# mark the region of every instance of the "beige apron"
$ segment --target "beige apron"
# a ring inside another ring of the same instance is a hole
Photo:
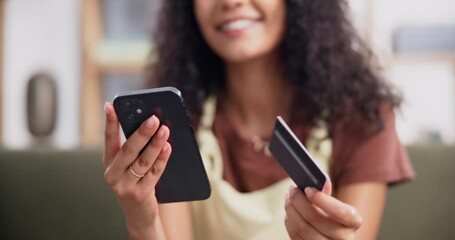
[[[216,110],[216,99],[212,97],[205,102],[200,125],[197,134],[197,138],[204,163],[212,188],[211,196],[208,200],[192,202],[195,239],[199,240],[210,239],[234,240],[241,239],[249,240],[282,239],[289,239],[284,223],[285,212],[284,207],[284,201],[285,195],[291,185],[295,185],[289,177],[265,188],[256,191],[245,193],[239,192],[223,179],[223,165],[221,151],[217,140],[212,131],[212,126]],[[319,143],[318,151],[315,151],[316,140],[325,134],[325,128],[312,131],[306,145],[313,157],[318,160],[318,164],[322,169],[327,170],[327,160],[331,150],[331,143],[327,140]]]

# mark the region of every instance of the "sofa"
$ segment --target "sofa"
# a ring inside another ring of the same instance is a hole
[[[454,202],[455,198],[455,146],[438,145],[433,144],[431,145],[423,145],[409,146],[408,151],[413,165],[416,172],[416,178],[414,181],[391,187],[389,192],[380,232],[378,239],[391,240],[422,240],[426,239],[443,240],[451,240],[455,239],[455,206]]]
[[[57,150],[50,148],[33,148],[20,151],[16,150],[0,149],[0,240],[42,239],[128,239],[124,219],[116,199],[103,179],[102,149],[92,149]],[[455,192],[452,187],[455,182],[455,146],[437,145],[415,145],[407,147],[418,177],[414,181],[394,186],[390,190],[378,239],[396,240],[409,239],[417,240],[422,239],[455,239]]]
[[[36,148],[24,151],[0,150],[0,239],[9,240],[19,240],[26,239],[43,240],[64,239],[68,240],[85,239],[128,239],[122,214],[115,197],[103,179],[104,167],[102,163],[102,151],[97,149],[80,149],[68,151],[55,150],[46,148]]]

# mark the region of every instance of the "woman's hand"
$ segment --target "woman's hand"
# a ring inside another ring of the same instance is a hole
[[[155,194],[155,187],[165,168],[171,152],[171,146],[167,141],[170,135],[169,128],[164,125],[160,126],[159,119],[153,116],[143,122],[139,129],[132,134],[123,145],[121,145],[119,123],[112,104],[108,103],[105,106],[106,117],[105,140],[105,148],[103,162],[106,168],[104,176],[107,183],[112,187],[113,191],[118,199],[126,217],[129,232],[132,236],[149,236],[153,235],[158,238],[162,233],[161,224],[159,219],[158,204]],[[147,144],[150,139],[155,133],[155,136],[151,142]]]
[[[291,239],[341,239],[354,240],[357,230],[362,224],[362,218],[356,209],[350,205],[346,204],[331,196],[331,183],[329,179],[321,192],[313,188],[306,188],[304,194],[298,187],[294,186],[290,188],[285,200],[285,208],[286,212],[285,225]]]

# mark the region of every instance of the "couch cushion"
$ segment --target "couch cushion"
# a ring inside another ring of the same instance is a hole
[[[35,149],[36,150],[16,151],[0,150],[0,239],[127,239],[123,216],[115,197],[103,179],[104,168],[102,162],[102,150],[93,150],[81,149],[66,151]]]
[[[78,149],[69,151],[34,149],[23,151],[0,150],[0,239],[124,239],[128,238],[122,213],[113,194],[103,179],[104,168],[101,161],[102,155],[101,150]],[[455,210],[453,185],[455,181],[455,147],[439,145],[408,146],[411,160],[418,177],[412,182],[392,187],[389,193],[381,230],[378,239],[396,240],[409,239],[455,239]]]
[[[454,202],[455,196],[454,186],[455,182],[455,147],[442,145],[417,145],[408,147],[409,154],[416,173],[416,179],[411,182],[392,187],[389,193],[386,207],[380,232],[379,239],[396,240],[411,239],[416,240],[439,239],[437,240],[455,239],[455,206]]]

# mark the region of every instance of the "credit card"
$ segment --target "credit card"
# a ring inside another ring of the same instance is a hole
[[[270,143],[270,150],[273,156],[275,157],[291,178],[302,191],[307,187],[313,187],[322,191],[324,185],[327,179],[326,175],[324,173],[318,166],[302,143],[298,139],[283,119],[278,115],[275,125]]]

